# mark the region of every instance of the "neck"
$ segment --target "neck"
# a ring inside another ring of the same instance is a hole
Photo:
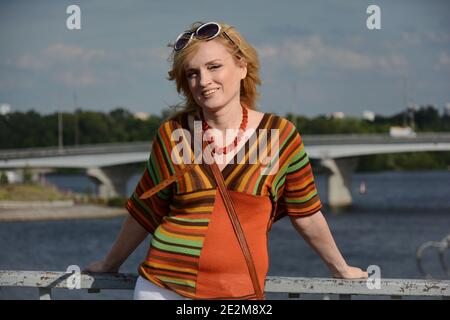
[[[229,105],[218,110],[209,110],[205,108],[202,109],[204,118],[206,120],[210,127],[221,131],[225,131],[227,129],[235,129],[239,128],[241,122],[242,116],[242,107],[239,101]]]

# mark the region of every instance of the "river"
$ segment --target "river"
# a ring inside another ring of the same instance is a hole
[[[415,252],[418,246],[429,240],[439,240],[450,233],[450,171],[420,171],[418,172],[390,172],[355,174],[352,179],[353,209],[343,212],[334,212],[326,207],[323,211],[337,243],[341,251],[349,264],[365,268],[369,265],[379,265],[382,278],[423,278],[416,265]],[[101,258],[108,251],[120,228],[123,218],[35,222],[16,222],[0,223],[0,269],[64,271],[70,265],[84,266],[90,261]],[[270,268],[268,275],[308,277],[329,277],[329,272],[316,253],[312,251],[291,225],[289,219],[285,218],[275,224],[272,229],[269,240]],[[122,292],[107,290],[98,294],[92,294],[84,291],[55,289],[55,299],[128,299],[132,297],[131,291]],[[95,186],[84,176],[49,176],[48,181],[75,191],[95,190]],[[1,288],[0,299],[37,299],[37,289],[18,288]],[[148,244],[147,240],[129,257],[120,271],[135,273],[139,263],[145,256]],[[439,263],[437,251],[427,251],[424,257],[424,265],[436,278],[445,279],[445,275]],[[326,201],[326,183],[324,176],[318,175],[316,181],[321,198]],[[131,191],[139,177],[135,176],[128,182],[128,190]],[[361,182],[365,183],[366,191],[363,195],[359,193]],[[447,253],[447,264],[450,259]]]

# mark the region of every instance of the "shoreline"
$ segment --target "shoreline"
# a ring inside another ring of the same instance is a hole
[[[127,210],[124,208],[116,208],[98,205],[75,205],[68,207],[51,208],[47,207],[16,209],[0,210],[0,222],[40,221],[59,220],[82,219],[112,218],[114,217],[127,216]]]

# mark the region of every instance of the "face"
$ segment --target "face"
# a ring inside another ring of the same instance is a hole
[[[197,104],[203,108],[206,108],[212,111],[220,109],[232,103],[239,103],[240,87],[240,81],[246,77],[247,70],[244,64],[238,63],[228,51],[224,44],[218,39],[214,39],[209,41],[204,41],[199,44],[198,49],[189,56],[185,71],[190,91]]]

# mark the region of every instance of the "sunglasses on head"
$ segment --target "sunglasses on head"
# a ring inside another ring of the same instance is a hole
[[[215,38],[221,34],[221,27],[219,23],[213,22],[208,22],[201,25],[194,31],[189,30],[182,33],[178,36],[175,42],[174,47],[174,51],[177,52],[187,47],[187,46],[194,37],[200,40],[210,40]],[[234,41],[227,35],[225,31],[223,31],[224,36],[231,42],[235,45]]]

